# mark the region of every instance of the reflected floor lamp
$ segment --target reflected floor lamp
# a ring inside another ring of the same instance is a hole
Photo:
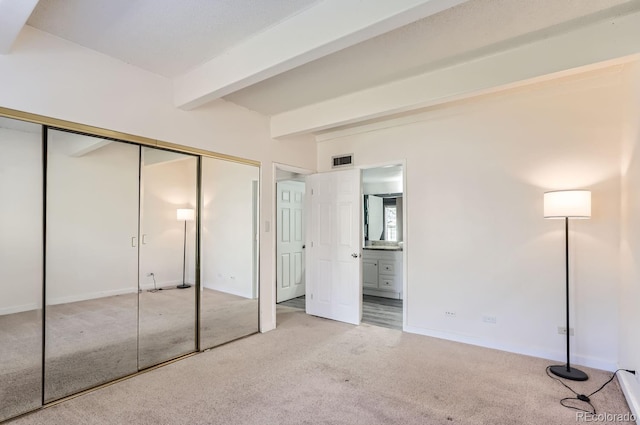
[[[186,283],[186,243],[187,225],[187,221],[193,221],[195,217],[195,213],[193,209],[177,209],[177,221],[184,221],[184,227],[183,250],[183,271],[182,284],[176,286],[180,289],[185,289],[191,287],[191,285]]]
[[[568,223],[569,219],[587,219],[591,217],[591,192],[586,190],[559,190],[544,193],[544,218],[549,219],[564,219],[565,223],[565,266],[566,290],[566,364],[550,366],[550,371],[555,375],[566,379],[578,381],[586,381],[588,377],[586,373],[570,365],[570,333],[569,270],[569,242]]]

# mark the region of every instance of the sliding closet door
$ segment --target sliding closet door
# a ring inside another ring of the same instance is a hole
[[[42,372],[41,364],[42,356],[42,181],[41,126],[0,117],[0,206],[0,421],[41,406]]]
[[[144,147],[142,151],[141,180],[141,223],[139,318],[139,368],[143,369],[180,356],[196,351],[196,214],[198,157],[152,148]]]
[[[258,196],[259,167],[212,158],[202,157],[201,276],[201,313],[200,345],[202,349],[212,347],[254,333],[258,331],[258,295],[257,262]]]
[[[139,190],[139,146],[60,131],[49,130],[47,147],[46,238],[45,377],[45,401],[51,401],[132,373],[137,372],[138,234]]]

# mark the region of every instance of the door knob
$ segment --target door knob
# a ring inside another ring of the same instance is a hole
[[[359,256],[359,254],[357,253],[353,253],[350,255],[354,258],[358,258]]]

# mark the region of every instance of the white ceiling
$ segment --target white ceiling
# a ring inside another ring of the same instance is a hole
[[[623,4],[638,4],[637,0],[472,0],[457,6],[299,67],[224,97],[228,100],[267,115],[272,115],[425,72],[512,47],[536,38],[584,24],[584,20],[601,18],[596,12],[616,13],[606,9]]]
[[[291,69],[226,95],[225,99],[267,115],[272,115],[383,84],[504,50],[630,10],[640,9],[640,0],[469,0],[458,5]],[[29,25],[163,76],[178,77],[223,54],[246,40],[257,37],[306,11],[312,11],[324,0],[40,0],[28,21]],[[334,25],[334,21],[325,21],[328,30]],[[277,52],[278,46],[274,44],[272,53]]]
[[[321,0],[40,0],[26,24],[36,28],[163,76],[174,77],[192,69],[248,38],[316,3]]]

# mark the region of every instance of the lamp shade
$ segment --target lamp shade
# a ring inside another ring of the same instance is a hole
[[[568,218],[587,219],[591,217],[591,192],[587,190],[561,190],[559,191],[553,191],[544,193],[544,218]]]
[[[177,220],[180,221],[193,221],[195,217],[195,213],[194,209],[177,209]]]

